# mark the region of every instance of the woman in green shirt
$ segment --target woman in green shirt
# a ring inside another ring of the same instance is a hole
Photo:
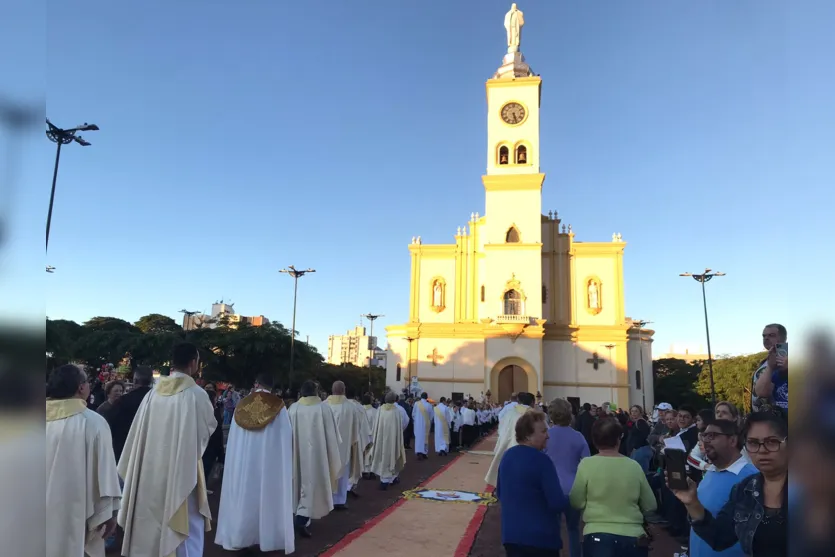
[[[592,429],[592,440],[599,454],[581,460],[569,498],[571,506],[583,512],[584,530],[583,551],[584,557],[647,557],[649,542],[644,526],[644,514],[656,510],[657,503],[640,464],[618,452],[623,429],[616,419],[604,418],[597,420]]]

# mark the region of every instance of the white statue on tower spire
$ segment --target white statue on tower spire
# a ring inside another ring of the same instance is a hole
[[[521,39],[521,31],[524,24],[524,16],[522,11],[517,8],[517,4],[513,3],[509,12],[505,15],[504,24],[507,34],[508,53],[512,53],[519,52]]]

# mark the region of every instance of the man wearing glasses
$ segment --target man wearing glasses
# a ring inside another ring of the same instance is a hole
[[[729,499],[731,489],[744,478],[758,473],[757,469],[742,456],[740,442],[741,436],[736,422],[728,420],[717,420],[707,427],[701,436],[704,446],[705,455],[711,463],[698,487],[698,498],[704,507],[716,516]],[[744,557],[745,555],[738,543],[725,551],[719,552],[715,551],[691,529],[690,540],[690,557]]]

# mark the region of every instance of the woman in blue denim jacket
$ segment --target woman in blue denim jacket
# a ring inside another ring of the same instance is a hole
[[[752,462],[760,473],[745,479],[733,488],[728,501],[720,512],[714,517],[699,502],[695,483],[688,481],[690,488],[686,491],[672,491],[686,506],[694,532],[716,551],[722,551],[733,546],[738,540],[744,552],[751,557],[783,557],[787,556],[788,506],[788,450],[787,445],[788,429],[786,421],[780,416],[769,412],[758,412],[748,416],[745,426],[746,446]]]

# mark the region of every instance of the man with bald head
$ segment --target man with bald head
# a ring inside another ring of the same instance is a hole
[[[339,448],[340,460],[342,464],[337,485],[333,493],[334,509],[343,510],[347,509],[347,494],[350,487],[358,482],[362,473],[364,451],[369,444],[367,434],[363,436],[363,422],[366,418],[357,406],[345,396],[345,385],[341,380],[333,383],[331,394],[326,401],[333,413],[339,435]]]

